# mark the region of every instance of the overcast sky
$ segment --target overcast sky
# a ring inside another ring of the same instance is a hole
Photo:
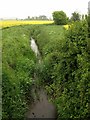
[[[27,18],[29,16],[34,16],[45,15],[49,17],[53,16],[52,15],[53,10],[54,11],[63,10],[67,15],[69,18],[71,15],[71,13],[75,12],[73,11],[77,11],[81,14],[87,14],[88,10],[88,3],[90,0],[0,0],[0,18]]]

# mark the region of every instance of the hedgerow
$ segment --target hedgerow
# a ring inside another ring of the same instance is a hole
[[[88,52],[87,46],[88,46],[88,31],[87,23],[84,21],[80,21],[82,22],[76,22],[69,30],[66,36],[67,42],[67,52],[63,53],[63,55],[61,65],[59,69],[59,75],[57,72],[57,76],[60,76],[60,78],[56,77],[58,78],[57,81],[59,81],[60,85],[62,89],[60,89],[61,93],[60,96],[57,96],[55,101],[58,109],[58,113],[59,115],[58,120],[61,116],[61,118],[85,118],[90,117],[90,108],[89,110],[90,103],[89,98],[90,100],[90,81],[89,77],[90,73],[90,66],[89,57],[90,59]]]

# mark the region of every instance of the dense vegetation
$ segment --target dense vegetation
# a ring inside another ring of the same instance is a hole
[[[88,36],[90,39],[90,13],[87,18],[88,24]]]
[[[63,26],[51,25],[37,25],[12,27],[7,29],[3,29],[3,118],[5,119],[22,118],[24,115],[26,110],[27,104],[28,101],[32,102],[32,94],[30,93],[32,88],[32,80],[35,72],[39,80],[39,85],[44,86],[57,108],[58,118],[57,117],[58,120],[62,118],[85,118],[90,117],[90,63],[89,61],[90,57],[89,52],[90,54],[90,47],[88,35],[89,34],[87,21],[83,20],[83,21],[76,22],[67,30],[64,29]],[[30,50],[29,40],[31,35],[34,39],[35,39],[40,51],[42,59],[41,63],[39,65],[36,61],[36,59],[31,49]]]
[[[48,92],[51,96],[52,97],[52,101],[56,104],[58,113],[58,119],[63,118],[85,118],[90,117],[90,77],[89,79],[90,73],[90,61],[89,63],[90,55],[89,57],[90,48],[89,50],[88,26],[86,21],[81,21],[73,24],[71,28],[65,33],[63,29],[59,26],[56,26],[59,31],[56,31],[54,27],[54,29],[52,29],[52,25],[50,31],[48,30],[48,26],[42,29],[42,27],[37,28],[33,30],[32,31],[33,37],[35,38],[43,57],[43,60],[41,65],[37,67],[37,76],[38,74],[41,81],[41,84],[45,84]],[[63,30],[63,35],[62,33]]]
[[[2,80],[3,78],[2,85],[2,93],[3,91],[2,100],[2,106],[3,108],[2,113],[3,119],[7,120],[11,120],[15,118],[16,119],[23,119],[24,116],[27,109],[27,103],[32,101],[32,97],[30,91],[31,91],[33,74],[34,74],[34,66],[36,62],[36,60],[35,56],[32,51],[30,47],[30,31],[28,26],[19,26],[17,27],[13,27],[5,29],[2,30],[3,34],[2,38],[3,40],[3,53],[2,64],[3,68],[2,73]]]

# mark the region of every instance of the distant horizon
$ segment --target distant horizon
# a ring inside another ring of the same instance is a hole
[[[18,20],[18,19],[28,19],[28,15],[27,18],[15,18],[15,17],[11,17],[11,18],[0,18],[0,21],[1,19],[6,20],[6,19],[12,19],[12,20],[17,19]],[[43,15],[39,15],[39,16],[29,16],[31,19],[32,17],[38,17]],[[48,19],[52,19],[52,17],[49,17],[45,15]],[[43,14],[44,15],[44,14]]]
[[[0,19],[24,19],[28,18],[28,16],[32,17],[37,16],[44,15],[48,17],[48,18],[52,18],[52,13],[55,11],[62,11],[60,10],[64,11],[69,18],[71,17],[72,13],[76,11],[82,15],[83,13],[84,15],[88,13],[88,3],[90,0],[82,0],[84,1],[72,0],[74,1],[66,0],[61,1],[59,0],[52,0],[54,1],[50,0],[49,1],[47,0],[22,0],[24,1],[20,0],[2,0],[0,3],[1,3],[0,10]]]
[[[28,14],[28,16],[24,18],[25,17],[22,18],[18,17],[20,18],[14,17],[8,17],[0,18],[0,20],[13,20],[18,19],[16,20],[22,19],[20,20],[28,19],[28,17],[32,18],[33,17],[38,17],[44,15],[44,14],[36,16],[29,16]],[[51,16],[47,16],[45,15],[48,19],[52,19],[53,21],[53,17]],[[80,14],[80,12],[77,11],[73,11],[78,13],[81,15],[85,15],[89,13],[87,12],[86,14]],[[71,16],[66,16],[70,18]],[[72,15],[72,13],[70,14]]]

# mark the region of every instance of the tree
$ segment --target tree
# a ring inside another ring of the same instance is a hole
[[[71,20],[74,21],[80,21],[80,14],[76,12],[74,12],[73,14],[72,12]]]
[[[68,19],[66,13],[65,13],[62,11],[55,11],[52,13],[53,17],[54,23],[58,25],[63,25],[67,24]]]

